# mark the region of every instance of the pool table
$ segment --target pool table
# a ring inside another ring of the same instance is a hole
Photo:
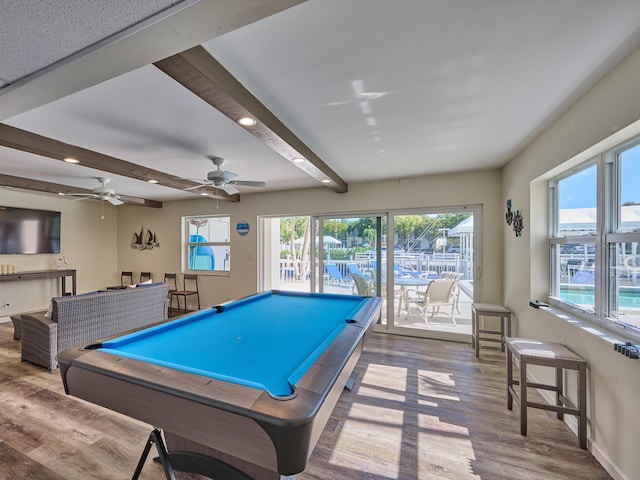
[[[156,439],[158,450],[166,449],[169,467],[213,477],[229,468],[228,478],[271,480],[303,471],[317,441],[360,356],[366,336],[380,315],[381,298],[331,294],[291,292],[272,290],[195,312],[152,326],[59,353],[58,361],[66,393],[124,414],[155,426],[165,436]]]

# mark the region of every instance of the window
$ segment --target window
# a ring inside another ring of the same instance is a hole
[[[184,270],[196,271],[200,273],[205,272],[230,272],[230,216],[191,216],[183,218],[183,262]]]
[[[636,330],[640,335],[640,141],[633,142],[607,152],[550,182],[551,232],[549,243],[551,264],[550,294],[551,300],[580,312],[584,316],[608,326],[616,326]]]

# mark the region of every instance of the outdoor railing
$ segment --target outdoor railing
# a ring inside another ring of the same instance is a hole
[[[438,275],[443,272],[454,272],[463,274],[463,279],[471,279],[471,261],[466,255],[454,253],[412,254],[395,253],[395,263],[405,270],[409,270],[418,274]],[[309,261],[280,259],[280,277],[282,282],[297,282],[308,281],[311,269]],[[346,260],[325,259],[325,263],[335,264],[342,275],[346,277],[350,275],[347,264],[354,263],[364,272],[370,272],[373,268],[375,259],[369,256],[358,256],[354,259]]]

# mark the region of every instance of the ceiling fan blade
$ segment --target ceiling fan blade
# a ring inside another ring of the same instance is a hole
[[[238,180],[234,181],[228,182],[233,185],[244,186],[255,187],[260,188],[265,187],[266,183],[262,181],[247,181]]]
[[[68,193],[70,194],[66,194],[66,196],[71,196],[76,197],[78,198],[73,199],[73,201],[77,201],[90,199],[99,198],[99,196],[95,194],[75,193]]]
[[[198,185],[184,189],[184,191],[187,191],[203,187],[211,185],[211,183],[205,183]]]
[[[133,203],[144,204],[145,200],[141,198],[128,196],[126,195],[119,195],[118,199],[126,201],[128,203]]]
[[[114,196],[107,196],[105,199],[110,203],[115,206],[122,205],[124,202]]]
[[[232,195],[240,192],[239,191],[236,188],[229,184],[226,184],[221,187],[227,194]]]

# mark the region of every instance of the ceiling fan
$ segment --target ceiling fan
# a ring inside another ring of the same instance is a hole
[[[120,205],[124,203],[112,188],[106,186],[110,182],[110,178],[101,177],[97,177],[97,179],[101,184],[101,186],[93,189],[92,193],[72,193],[67,195],[80,197],[77,200],[90,199],[99,199],[103,201],[107,201],[115,206]]]
[[[238,174],[228,171],[222,170],[222,166],[225,164],[226,160],[222,158],[214,156],[207,157],[217,166],[217,170],[208,172],[206,180],[203,180],[204,183],[200,185],[188,188],[185,190],[189,190],[205,186],[213,186],[222,189],[228,194],[232,195],[240,192],[234,186],[245,186],[261,188],[265,186],[265,182],[257,181],[233,180]]]

